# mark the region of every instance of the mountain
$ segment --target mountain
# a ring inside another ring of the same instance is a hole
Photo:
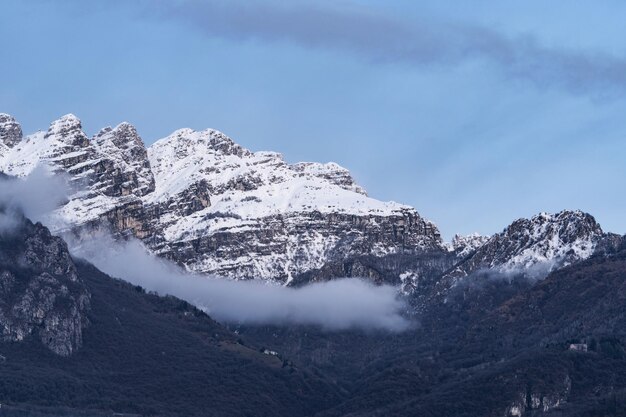
[[[334,163],[286,163],[280,154],[272,152],[250,152],[219,131],[181,129],[146,148],[134,127],[127,123],[103,129],[89,140],[83,131],[80,120],[72,115],[67,115],[51,123],[47,131],[23,136],[19,125],[9,114],[0,117],[0,170],[9,175],[25,176],[40,163],[48,164],[53,170],[67,174],[76,190],[67,203],[55,213],[58,223],[75,232],[105,227],[120,235],[131,235],[140,239],[154,252],[197,272],[212,273],[234,278],[260,278],[284,283],[301,282],[304,275],[318,270],[334,271],[332,265],[363,256],[384,257],[391,254],[447,253],[436,226],[423,218],[411,207],[391,202],[382,202],[368,197],[347,170]]]
[[[440,288],[454,286],[469,275],[487,271],[506,275],[521,274],[534,279],[543,278],[550,272],[588,258],[594,253],[612,251],[621,244],[621,236],[604,232],[593,216],[581,211],[565,210],[555,214],[541,213],[529,219],[518,219],[499,233],[486,240],[453,268],[445,274],[438,284]]]
[[[121,413],[149,416],[248,416],[371,416],[394,415],[462,416],[621,416],[626,408],[626,242],[621,243],[610,253],[599,253],[549,274],[542,282],[519,277],[512,280],[493,280],[482,286],[458,286],[452,289],[451,302],[430,305],[419,317],[420,325],[400,333],[349,331],[329,332],[313,326],[223,326],[182,300],[147,293],[141,288],[109,277],[86,262],[71,258],[63,241],[51,235],[46,228],[20,217],[0,234],[3,327],[7,328],[7,311],[36,318],[29,332],[18,338],[5,334],[0,343],[0,394],[3,415],[59,415],[106,416]],[[42,296],[23,296],[34,287]],[[71,345],[71,351],[57,348]],[[7,281],[7,271],[15,278]],[[67,327],[64,322],[80,324]]]
[[[311,415],[341,400],[343,395],[333,383],[292,363],[288,359],[246,341],[189,304],[176,298],[146,293],[143,289],[109,277],[84,261],[72,259],[64,242],[41,225],[20,217],[14,223],[9,233],[0,233],[0,321],[3,331],[0,341],[0,396],[2,415],[81,416],[107,416],[128,414],[150,416],[250,416],[274,416]]]
[[[89,324],[87,313],[90,303],[90,293],[78,274],[64,241],[58,237],[52,236],[48,230],[40,224],[33,224],[22,218],[13,219],[4,212],[0,214],[3,222],[0,243],[0,324],[2,328],[2,340],[7,341],[19,342],[31,336],[38,338],[42,344],[58,355],[69,356],[82,345],[84,328]]]
[[[360,332],[326,333],[312,328],[256,327],[239,328],[240,334],[318,370],[334,380],[349,392],[346,400],[322,412],[317,416],[425,416],[486,417],[555,416],[564,417],[623,416],[626,405],[626,246],[623,242],[610,255],[601,253],[553,272],[538,282],[519,275],[510,280],[494,279],[475,285],[456,286],[450,290],[447,303],[431,303],[417,317],[420,325],[409,331],[394,335],[371,335]]]
[[[70,114],[52,122],[47,130],[24,136],[18,121],[3,113],[0,117],[0,171],[10,175],[26,176],[40,163],[68,176],[74,190],[67,203],[54,213],[53,232],[81,234],[104,228],[121,237],[137,236],[153,252],[196,272],[216,274],[237,279],[257,278],[290,285],[298,285],[341,277],[367,277],[373,281],[400,285],[403,293],[428,292],[444,293],[467,276],[485,270],[508,274],[523,270],[526,275],[541,277],[551,271],[586,258],[596,251],[610,250],[618,236],[604,233],[593,217],[579,211],[565,211],[555,214],[542,213],[530,219],[519,219],[491,238],[479,235],[455,236],[450,243],[443,243],[436,225],[423,218],[411,207],[392,202],[382,202],[369,197],[345,168],[333,163],[286,163],[280,154],[273,152],[253,152],[239,145],[220,131],[181,129],[146,148],[136,129],[127,122],[103,129],[90,139],[84,133],[79,119]]]
[[[0,213],[0,323],[3,329],[0,345],[0,401],[4,415],[73,415],[100,416],[123,413],[154,416],[247,415],[358,416],[456,416],[559,417],[623,416],[626,405],[626,238],[604,232],[591,215],[575,210],[517,220],[493,237],[459,236],[444,245],[435,226],[409,207],[368,198],[346,170],[334,164],[286,164],[278,154],[248,151],[217,131],[180,130],[146,149],[134,128],[127,123],[104,129],[89,140],[74,115],[55,120],[47,131],[24,137],[17,121],[3,114],[0,120],[0,168],[10,175],[24,176],[41,160],[68,177],[75,191],[55,214],[59,231],[78,233],[109,226],[120,237],[137,236],[153,251],[198,271],[219,272],[235,278],[261,277],[294,286],[346,276],[399,284],[408,304],[403,316],[413,324],[403,332],[347,330],[329,331],[315,326],[293,325],[244,326],[237,323],[219,323],[186,302],[172,297],[162,297],[108,276],[86,262],[71,257],[64,242],[40,224],[34,224],[5,208]]]
[[[473,253],[482,246],[489,240],[489,236],[484,236],[477,233],[475,233],[468,235],[464,236],[457,234],[455,234],[452,240],[446,246],[449,251],[454,253],[456,257],[462,259]]]

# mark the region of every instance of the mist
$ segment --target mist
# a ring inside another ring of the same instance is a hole
[[[53,219],[52,212],[61,205],[67,201],[71,189],[65,176],[58,174],[52,174],[49,168],[44,165],[38,165],[28,176],[22,178],[6,176],[0,178],[0,204],[4,211],[0,221],[0,230],[6,232],[19,223],[16,219],[17,213],[21,213],[34,222],[41,222],[49,227],[57,224],[58,220]]]
[[[152,255],[138,240],[119,242],[106,233],[86,239],[69,240],[73,255],[87,260],[106,273],[162,295],[172,295],[188,301],[219,321],[239,324],[315,325],[327,330],[343,330],[351,328],[386,330],[396,332],[407,329],[411,324],[401,314],[406,305],[399,297],[397,288],[390,286],[376,286],[359,279],[341,279],[294,288],[252,280],[248,281],[239,281],[189,273],[171,262]]]

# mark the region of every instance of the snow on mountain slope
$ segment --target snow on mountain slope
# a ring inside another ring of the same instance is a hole
[[[83,132],[79,120],[71,114],[62,117],[51,124],[47,132],[40,132],[24,137],[18,136],[14,137],[12,146],[7,149],[3,149],[2,166],[3,171],[14,175],[23,176],[29,173],[42,161],[48,162],[55,166],[69,170],[75,164],[79,164],[87,160],[91,155],[91,150],[86,136]]]
[[[155,187],[143,144],[133,128],[126,124],[122,124],[114,129],[106,128],[91,141],[83,131],[80,120],[71,113],[52,122],[46,132],[41,131],[24,137],[18,135],[15,139],[12,147],[0,149],[0,170],[10,175],[21,176],[29,175],[38,165],[45,165],[53,171],[67,175],[75,191],[66,205],[59,209],[54,224],[58,227],[72,227],[98,221],[117,208],[140,202],[139,197]]]
[[[460,279],[474,272],[488,269],[504,273],[523,273],[532,277],[542,277],[554,270],[588,258],[601,247],[614,245],[619,239],[618,235],[605,234],[600,226],[592,216],[581,211],[565,210],[555,214],[541,213],[529,219],[518,219],[501,232],[491,237],[470,256],[456,266],[442,281],[454,284]]]
[[[235,143],[223,133],[210,129],[197,132],[190,129],[180,129],[146,149],[134,127],[127,123],[102,130],[90,140],[82,130],[81,122],[74,115],[67,115],[53,122],[47,131],[23,137],[19,125],[7,114],[0,117],[0,170],[12,175],[25,176],[40,163],[46,163],[55,171],[67,173],[77,190],[56,214],[62,223],[75,230],[108,227],[120,234],[132,234],[141,239],[150,249],[195,271],[224,275],[236,278],[259,278],[289,283],[293,277],[346,257],[371,254],[378,256],[401,252],[444,251],[437,228],[408,206],[372,199],[356,184],[348,171],[334,163],[323,164],[311,163],[287,164],[280,154],[272,152],[252,152]]]
[[[185,264],[192,269],[239,277],[259,277],[289,282],[296,275],[321,267],[332,258],[368,252],[380,255],[405,250],[426,250],[442,248],[436,226],[423,220],[412,207],[390,202],[383,202],[367,197],[361,187],[355,184],[348,171],[332,163],[326,164],[304,163],[288,165],[280,154],[272,152],[252,152],[235,143],[222,133],[214,130],[195,131],[183,128],[152,145],[147,152],[156,181],[156,191],[145,198],[147,205],[162,204],[186,193],[189,186],[205,188],[209,197],[204,207],[185,214],[165,213],[159,220],[166,243],[155,247],[156,251]]]
[[[75,187],[69,201],[55,212],[53,223],[57,231],[89,231],[105,227],[120,236],[132,235],[142,240],[149,249],[194,271],[245,279],[256,278],[285,283],[325,279],[348,274],[354,269],[354,260],[364,256],[378,258],[380,262],[366,261],[368,267],[356,269],[371,276],[396,275],[396,282],[408,289],[416,289],[420,282],[456,264],[443,278],[439,286],[449,287],[473,272],[485,269],[507,272],[525,270],[527,274],[541,274],[586,258],[603,246],[611,246],[614,235],[605,234],[590,215],[577,211],[565,211],[552,215],[543,213],[530,219],[520,219],[490,238],[477,235],[456,236],[450,244],[444,244],[435,225],[424,219],[412,207],[392,202],[384,202],[368,197],[346,169],[334,163],[305,163],[289,164],[276,152],[253,152],[244,148],[219,131],[180,129],[146,148],[135,128],[128,123],[103,129],[90,140],[83,131],[80,120],[70,113],[51,123],[47,131],[23,136],[20,125],[10,115],[0,114],[0,172],[24,177],[43,162],[56,172],[65,173]]]
[[[475,251],[483,245],[488,241],[490,237],[481,235],[477,233],[474,233],[469,235],[464,236],[457,234],[455,234],[451,242],[446,243],[446,246],[449,251],[454,253],[459,259],[463,259]]]
[[[373,215],[379,216],[402,215],[415,210],[407,206],[391,202],[383,202],[367,197],[361,187],[356,185],[346,170],[333,163],[327,164],[302,163],[294,165],[287,164],[280,154],[271,152],[252,152],[239,146],[222,133],[214,130],[195,131],[182,129],[152,145],[148,150],[149,161],[156,179],[156,191],[146,197],[146,203],[161,203],[185,191],[192,184],[207,183],[210,197],[210,206],[193,216],[179,218],[165,229],[167,240],[181,238],[210,226],[221,229],[250,226],[248,220],[305,212],[348,214],[359,216]],[[212,219],[205,216],[218,213]]]

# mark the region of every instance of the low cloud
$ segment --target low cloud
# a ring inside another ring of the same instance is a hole
[[[20,224],[18,214],[13,210],[8,209],[4,209],[4,211],[0,211],[0,237],[11,234]]]
[[[392,331],[402,331],[409,327],[409,322],[400,314],[406,307],[399,297],[397,288],[389,286],[375,286],[360,279],[339,279],[328,282],[311,284],[300,288],[292,288],[255,281],[236,281],[188,273],[172,263],[150,254],[140,242],[133,240],[122,242],[115,241],[107,234],[69,242],[74,255],[86,259],[104,272],[163,295],[168,294],[181,298],[197,306],[219,321],[245,324],[316,325],[329,330],[341,330],[350,328],[381,329]]]
[[[51,220],[50,213],[66,201],[71,190],[65,177],[61,175],[52,175],[47,167],[40,165],[31,172],[27,177],[19,178],[6,176],[0,177],[0,204],[4,210],[2,219],[0,219],[0,228],[6,232],[8,228],[17,224],[15,217],[17,213],[21,213],[32,221],[49,224]]]
[[[528,266],[503,267],[485,268],[479,269],[460,279],[453,288],[453,291],[458,291],[475,290],[482,291],[483,288],[492,284],[518,284],[520,283],[532,285],[546,278],[552,272],[567,264],[563,259],[554,259],[535,263]]]

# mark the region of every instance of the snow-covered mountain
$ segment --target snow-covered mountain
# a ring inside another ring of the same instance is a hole
[[[474,233],[465,236],[457,234],[456,233],[451,241],[446,244],[447,249],[455,254],[457,258],[462,259],[473,253],[488,241],[490,237],[478,234],[479,233]]]
[[[19,124],[10,116],[3,114],[0,118],[0,170],[10,175],[25,176],[40,163],[47,163],[53,170],[67,173],[78,190],[56,214],[63,224],[73,229],[89,230],[107,225],[116,233],[133,235],[143,240],[150,249],[195,271],[241,278],[260,278],[286,282],[305,272],[321,268],[330,261],[361,255],[383,256],[395,253],[445,252],[437,227],[423,218],[412,207],[392,202],[382,202],[369,197],[345,169],[334,163],[286,163],[280,154],[272,152],[250,152],[217,130],[196,131],[182,128],[146,149],[135,128],[127,123],[103,129],[90,140],[83,131],[80,120],[71,114],[52,122],[47,131],[23,137]]]
[[[588,258],[597,251],[609,249],[619,244],[620,236],[604,232],[592,215],[579,211],[565,210],[555,214],[541,213],[529,219],[518,219],[502,231],[488,239],[471,254],[453,268],[443,279],[454,282],[476,271],[489,270],[505,273],[522,273],[535,277],[542,277],[554,270]]]
[[[592,216],[578,211],[565,211],[552,215],[543,213],[532,218],[517,220],[501,233],[488,237],[477,235],[457,236],[449,243],[443,243],[436,225],[421,217],[414,208],[393,202],[383,202],[369,197],[345,169],[334,163],[287,163],[280,154],[273,152],[253,152],[239,145],[220,131],[180,129],[146,148],[136,129],[128,122],[103,129],[91,139],[84,133],[79,118],[70,114],[52,122],[47,130],[24,136],[18,122],[10,115],[0,114],[0,171],[10,175],[25,176],[41,163],[67,175],[76,190],[54,215],[55,232],[93,232],[106,227],[119,236],[134,236],[142,240],[149,249],[194,271],[242,279],[256,278],[295,284],[341,276],[364,276],[378,282],[401,284],[404,292],[413,292],[426,280],[438,280],[438,286],[449,287],[472,272],[488,269],[504,272],[523,270],[530,274],[541,274],[586,258],[596,251],[615,244],[617,236],[604,233]]]

